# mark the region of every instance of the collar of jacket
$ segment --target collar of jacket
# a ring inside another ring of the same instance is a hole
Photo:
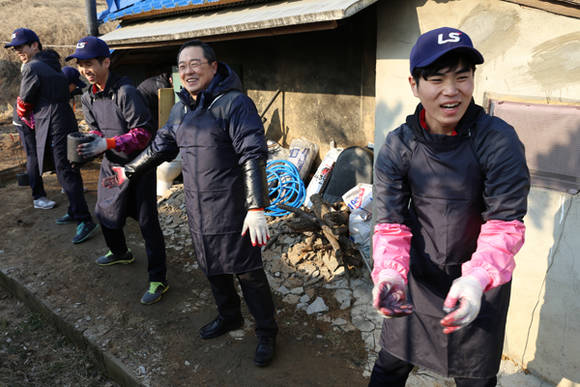
[[[45,49],[38,52],[33,56],[32,60],[37,60],[42,62],[48,65],[52,68],[57,71],[61,71],[60,61],[59,60],[60,56],[57,52],[51,49]]]
[[[418,104],[413,115],[407,116],[406,123],[412,130],[417,140],[425,142],[442,141],[449,141],[453,138],[461,138],[470,137],[472,134],[472,129],[480,115],[485,112],[481,106],[475,104],[474,100],[472,99],[465,113],[454,130],[457,132],[457,136],[450,136],[431,133],[423,129],[420,123],[420,112],[424,109],[421,103]]]
[[[120,76],[113,72],[109,72],[109,74],[104,90],[95,92],[96,85],[92,85],[88,88],[90,95],[92,99],[99,98],[107,97],[111,97],[119,87],[125,84],[131,84],[131,82],[128,78],[124,76]]]

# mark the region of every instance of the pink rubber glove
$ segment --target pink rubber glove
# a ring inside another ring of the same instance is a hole
[[[525,239],[525,225],[519,220],[506,221],[500,220],[489,220],[481,226],[481,230],[477,242],[477,247],[470,260],[462,264],[462,276],[470,275],[478,278],[486,291],[504,284],[510,281],[515,267],[514,255],[519,251],[523,244]]]
[[[112,167],[112,169],[115,173],[114,175],[103,178],[102,183],[103,187],[110,189],[121,185],[125,181],[127,180],[127,177],[125,173],[125,169],[122,167]]]
[[[399,317],[410,315],[413,311],[413,306],[406,299],[406,286],[401,275],[395,271],[391,270],[384,270],[380,275],[377,283],[373,288],[372,294],[373,296],[373,305],[382,316],[386,318]]]
[[[249,229],[250,235],[251,242],[253,246],[264,246],[270,238],[266,217],[263,209],[259,208],[259,209],[249,209],[243,223],[242,236],[244,236]]]
[[[372,279],[375,284],[379,284],[379,276],[385,270],[393,270],[399,273],[406,284],[410,263],[410,249],[412,234],[409,228],[403,224],[385,223],[379,223],[374,227],[373,242],[373,264]]]
[[[32,113],[27,117],[20,117],[23,122],[32,130],[36,129],[35,128],[35,122],[33,114]]]
[[[484,289],[481,284],[479,279],[473,276],[462,276],[453,281],[453,283],[445,300],[443,306],[443,310],[448,313],[440,322],[443,327],[443,334],[449,334],[463,328],[475,320],[480,311],[483,292]]]

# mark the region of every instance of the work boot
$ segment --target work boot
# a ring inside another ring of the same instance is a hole
[[[127,264],[132,263],[135,259],[130,249],[129,249],[123,254],[119,255],[113,254],[110,250],[104,255],[97,258],[96,263],[101,266],[108,266],[116,264]]]
[[[80,223],[79,223],[76,230],[76,234],[72,241],[73,244],[78,244],[83,242],[90,238],[95,233],[99,226],[91,221],[85,221]]]
[[[254,360],[255,365],[260,367],[264,367],[270,364],[275,354],[275,349],[276,341],[275,336],[259,336],[258,339],[258,343],[256,349]]]
[[[74,221],[72,217],[67,213],[65,215],[61,217],[56,219],[56,224],[61,225],[72,223]]]
[[[45,197],[41,197],[33,200],[33,204],[34,208],[39,209],[51,209],[55,207],[56,204],[57,203]]]
[[[161,300],[162,296],[169,288],[168,283],[158,282],[150,282],[149,288],[141,298],[141,303],[147,305],[155,303]]]
[[[214,319],[214,320],[207,324],[202,327],[199,332],[202,339],[209,339],[218,337],[230,331],[239,329],[243,327],[244,323],[243,318],[232,320],[226,320],[219,316]]]

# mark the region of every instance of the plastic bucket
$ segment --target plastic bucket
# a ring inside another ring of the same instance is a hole
[[[19,186],[29,186],[29,180],[28,175],[26,172],[22,172],[16,174],[17,181]]]

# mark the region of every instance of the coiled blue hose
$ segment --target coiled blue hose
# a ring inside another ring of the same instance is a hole
[[[267,162],[266,168],[268,187],[268,193],[271,204],[265,210],[265,215],[278,217],[287,215],[290,212],[278,208],[277,204],[283,204],[291,207],[298,208],[304,203],[306,190],[304,184],[299,175],[299,171],[292,163],[285,160],[272,160]]]

